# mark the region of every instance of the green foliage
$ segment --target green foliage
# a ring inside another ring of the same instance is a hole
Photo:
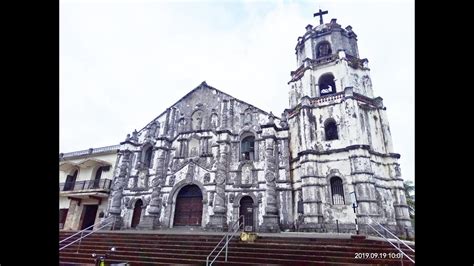
[[[415,186],[413,183],[413,181],[408,180],[403,183],[406,196],[407,204],[411,207],[409,213],[410,213],[410,217],[412,221],[412,225],[415,226],[415,211],[414,213],[415,205]]]

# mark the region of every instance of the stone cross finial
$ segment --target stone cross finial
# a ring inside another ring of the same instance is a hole
[[[270,112],[268,118],[268,124],[274,124],[274,119],[275,117],[272,112]]]
[[[131,140],[136,141],[138,141],[138,131],[137,133],[136,128],[132,134],[132,136]]]
[[[320,23],[322,26],[323,22],[323,16],[324,14],[328,14],[328,11],[322,11],[320,8],[318,13],[314,13],[313,17],[314,15],[314,17],[319,16],[320,18]]]
[[[288,112],[283,112],[281,116],[282,117],[280,122],[280,126],[285,128],[286,127],[288,126],[287,113]]]

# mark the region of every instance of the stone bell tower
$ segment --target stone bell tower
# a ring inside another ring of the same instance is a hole
[[[357,43],[357,36],[350,25],[344,28],[333,19],[328,23],[323,23],[322,15],[328,13],[321,11],[314,15],[320,17],[320,26],[307,25],[305,33],[299,37],[295,48],[297,65],[296,70],[291,72],[291,79],[289,83],[289,109],[286,109],[290,133],[291,169],[295,194],[295,217],[299,217],[300,229],[307,231],[335,231],[336,223],[341,231],[354,232],[356,217],[361,228],[374,219],[398,233],[412,230],[398,160],[401,155],[394,153],[386,110],[380,97],[374,97],[367,59],[360,58]],[[354,191],[358,204],[355,213],[352,207],[350,194]]]

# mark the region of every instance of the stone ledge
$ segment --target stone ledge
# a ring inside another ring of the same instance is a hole
[[[365,240],[366,238],[366,236],[364,235],[351,235],[351,239],[356,240]]]

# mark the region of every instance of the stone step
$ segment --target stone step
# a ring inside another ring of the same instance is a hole
[[[287,244],[263,243],[243,243],[236,240],[230,242],[230,247],[238,249],[247,250],[248,252],[266,250],[270,249],[276,251],[280,250],[285,251],[298,252],[303,251],[307,252],[328,251],[363,252],[386,252],[386,253],[396,251],[393,247],[388,244],[384,246],[367,246],[347,245],[343,246],[339,245],[326,245],[322,244],[314,245]],[[131,244],[138,249],[168,248],[183,249],[211,250],[215,247],[217,243],[208,242],[200,243],[186,243],[177,241],[164,243],[162,242],[146,242],[138,241],[118,242],[106,239],[102,239],[99,241],[88,240],[84,239],[81,244],[81,247],[93,247],[107,249],[109,249],[112,245],[119,249],[130,247]],[[66,248],[68,250],[77,248],[77,243]],[[406,253],[411,254],[411,251],[404,247],[401,249]]]
[[[355,257],[356,252],[338,253],[320,254],[316,255],[312,254],[300,254],[282,253],[272,252],[271,250],[267,250],[267,252],[255,252],[253,253],[236,250],[229,248],[229,255],[244,260],[252,260],[256,258],[276,259],[283,260],[297,261],[301,260],[318,261],[345,262],[356,262],[361,260],[356,258]],[[196,251],[192,250],[161,250],[157,251],[123,251],[117,252],[113,255],[127,256],[125,257],[132,256],[149,257],[166,255],[167,256],[183,258],[189,256],[208,257],[209,252]],[[393,262],[395,263],[401,259],[393,259],[388,258],[384,259],[364,259],[364,261],[368,261],[376,263],[385,262]],[[213,253],[217,255],[217,252]]]
[[[347,255],[358,253],[365,251],[369,252],[390,253],[398,252],[393,247],[380,249],[361,250],[361,248],[355,247],[350,248],[346,247],[336,246],[308,247],[304,249],[296,248],[289,245],[285,248],[273,245],[271,246],[256,246],[252,244],[242,243],[230,243],[229,249],[240,252],[253,253],[274,253],[278,254],[313,255],[336,254]],[[216,245],[187,246],[178,244],[174,245],[161,245],[157,244],[149,245],[141,245],[126,243],[108,243],[82,243],[79,251],[82,252],[83,250],[87,252],[95,250],[102,252],[108,251],[113,244],[119,251],[147,251],[151,252],[157,250],[166,250],[170,251],[175,250],[178,252],[182,251],[191,250],[194,252],[204,252],[209,253]],[[73,246],[66,248],[67,251],[76,251],[78,246],[74,245]],[[413,252],[408,250],[403,251],[411,256]]]
[[[339,253],[322,254],[318,255],[306,254],[290,254],[292,253],[280,254],[276,253],[271,250],[267,250],[267,252],[253,252],[255,253],[244,252],[230,248],[229,249],[229,255],[238,258],[238,260],[248,260],[253,261],[257,259],[264,258],[268,260],[272,260],[276,259],[284,261],[320,261],[343,262],[357,262],[362,260],[355,258],[355,252],[347,253],[343,254]],[[208,256],[209,251],[203,252],[204,251],[186,250],[161,250],[157,249],[155,250],[150,250],[146,251],[140,250],[120,250],[111,255],[113,257],[121,256],[126,258],[136,256],[144,258],[157,257],[170,257],[192,259],[203,259]],[[72,256],[89,256],[93,253],[100,254],[104,254],[108,250],[83,249],[78,255],[75,251],[63,252],[61,254],[68,254]],[[376,263],[387,262],[396,262],[400,260],[396,259],[387,259],[382,260],[374,259],[364,259],[363,262],[372,262]]]
[[[238,256],[228,255],[228,261],[224,262],[224,256],[222,255],[215,261],[223,264],[246,265],[354,265],[361,264],[365,265],[369,264],[380,265],[398,265],[401,260],[340,260],[335,258],[327,257],[322,260],[306,259],[294,260],[296,259],[286,259],[264,258],[247,257],[243,258]],[[133,265],[148,264],[195,264],[204,265],[206,261],[206,257],[191,256],[181,257],[174,256],[173,254],[168,254],[164,255],[158,255],[145,257],[142,255],[136,255],[132,256],[128,255],[115,255],[110,259],[107,260],[110,262],[128,262]],[[93,258],[90,256],[72,256],[65,254],[60,257],[61,262],[62,261],[81,263],[88,263],[93,262]],[[404,265],[411,265],[408,260],[404,261]]]
[[[291,250],[284,252],[280,252],[270,249],[253,250],[249,249],[240,249],[232,247],[229,247],[229,252],[232,252],[232,254],[240,254],[244,257],[248,255],[249,256],[256,256],[254,255],[263,256],[280,257],[284,258],[286,257],[297,256],[301,257],[308,256],[316,257],[333,256],[339,257],[354,258],[356,254],[361,252],[349,251],[350,252],[341,251],[324,251],[302,250],[297,252],[293,250]],[[211,251],[211,249],[204,250],[192,249],[170,249],[166,248],[152,249],[128,248],[122,248],[117,251],[121,254],[137,252],[147,253],[164,253],[187,254],[195,254],[208,255]],[[93,247],[88,247],[86,248],[81,248],[78,252],[87,254],[98,253],[104,253],[108,251],[108,249],[101,249],[99,250]],[[384,252],[387,254],[392,253],[390,254],[399,253],[394,250],[389,252]],[[414,254],[406,253],[409,255],[413,255]],[[76,252],[73,249],[72,252]],[[379,251],[378,254],[382,254]],[[373,251],[370,253],[374,253]]]
[[[139,244],[142,243],[148,243],[169,244],[177,242],[191,244],[206,244],[210,243],[217,244],[221,239],[183,239],[169,238],[165,239],[157,238],[114,238],[103,236],[89,236],[82,241],[93,241],[98,243],[103,242],[115,242],[113,243],[127,242],[127,243],[131,242]],[[299,246],[307,245],[314,246],[335,245],[339,245],[363,247],[393,247],[388,243],[379,241],[375,242],[355,242],[350,240],[342,241],[316,241],[312,242],[306,241],[278,241],[263,239],[258,239],[254,242],[250,244],[256,245],[260,244],[264,244],[289,245],[301,245]],[[64,241],[63,245],[74,240],[72,239]],[[238,241],[238,238],[233,237],[232,241],[234,242]],[[405,247],[402,244],[401,247]]]
[[[95,233],[87,237],[89,239],[99,239],[103,238],[112,239],[137,239],[148,240],[146,239],[155,240],[157,239],[162,240],[175,240],[179,239],[185,241],[194,241],[201,240],[205,241],[220,240],[223,236],[209,235],[180,235],[158,234],[150,234],[128,233],[119,233],[115,234],[109,233]],[[322,243],[339,243],[361,245],[370,244],[385,245],[389,244],[382,241],[369,239],[356,240],[352,239],[329,239],[298,237],[258,237],[257,242],[264,241],[268,243],[272,242],[277,243],[305,243],[309,244]],[[60,236],[60,240],[64,239],[66,236],[64,232]],[[234,236],[238,238],[238,235]]]
[[[224,262],[223,253],[218,259],[218,264],[243,265],[350,265],[358,264],[389,265],[400,265],[400,259],[383,259],[377,258],[361,259],[355,258],[355,253],[390,253],[394,254],[399,252],[388,243],[376,240],[360,239],[356,240],[352,239],[305,238],[291,237],[261,237],[252,243],[241,242],[238,236],[231,241],[229,247],[228,262]],[[115,261],[127,261],[134,265],[158,264],[193,264],[204,265],[207,256],[221,239],[222,235],[194,235],[119,233],[97,233],[82,240],[79,251],[77,243],[70,246],[60,252],[60,260],[62,264],[71,263],[81,264],[94,262],[91,253],[104,254],[109,251],[110,247],[115,246],[118,250],[111,255],[111,259]],[[60,236],[63,240],[70,233],[60,232]],[[415,254],[402,246],[402,250],[409,255]],[[404,265],[413,265],[406,257],[403,261]]]

